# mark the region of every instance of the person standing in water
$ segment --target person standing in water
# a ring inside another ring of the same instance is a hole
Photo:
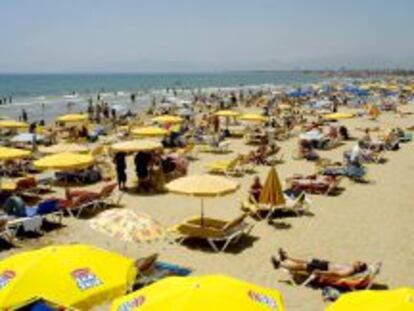
[[[22,109],[22,120],[23,122],[27,122],[28,121],[28,117],[27,113],[25,109]]]

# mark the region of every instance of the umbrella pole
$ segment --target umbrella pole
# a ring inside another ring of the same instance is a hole
[[[204,198],[201,198],[201,226],[204,226]]]

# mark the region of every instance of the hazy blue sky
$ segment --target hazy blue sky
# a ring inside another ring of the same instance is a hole
[[[199,71],[208,70],[322,68],[335,66],[366,67],[414,66],[414,0],[197,0],[0,0],[0,72],[131,71]]]

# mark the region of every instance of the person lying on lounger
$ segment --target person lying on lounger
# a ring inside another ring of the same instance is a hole
[[[355,274],[363,272],[367,270],[368,266],[365,262],[356,261],[351,264],[346,264],[332,263],[328,261],[324,260],[316,259],[312,259],[309,261],[298,259],[293,258],[289,256],[284,250],[280,249],[279,252],[279,259],[276,258],[276,256],[272,256],[271,259],[273,266],[277,269],[281,267],[293,272],[302,272],[306,273],[313,274],[319,277],[342,278],[350,277]]]

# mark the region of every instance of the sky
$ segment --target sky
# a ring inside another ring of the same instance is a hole
[[[248,70],[336,69],[343,67],[353,69],[414,68],[414,0],[408,0],[85,0],[0,0],[0,73],[97,72],[172,72]]]

